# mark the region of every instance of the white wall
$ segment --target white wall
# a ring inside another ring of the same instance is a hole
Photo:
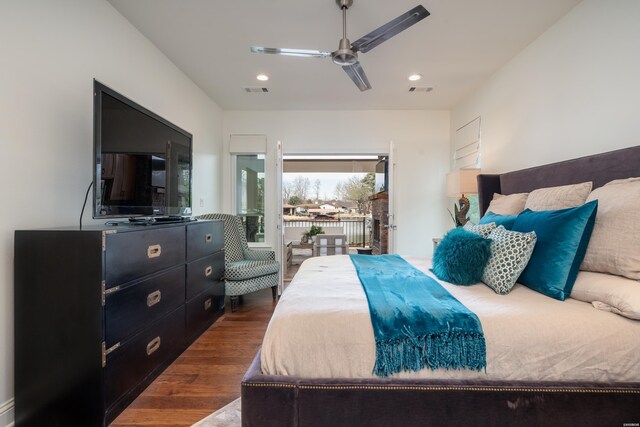
[[[489,172],[503,172],[612,150],[640,144],[640,111],[637,104],[640,99],[640,1],[634,0],[584,0],[495,74],[473,95],[454,108],[451,117],[452,132],[479,114],[482,118],[482,169]]]
[[[448,171],[449,147],[449,111],[387,111],[224,111],[223,132],[227,151],[230,134],[262,134],[267,136],[270,153],[278,140],[282,141],[284,154],[367,154],[388,153],[390,141],[394,141],[397,151],[396,211],[397,215],[397,252],[402,254],[429,255],[433,252],[431,238],[440,236],[449,226],[444,184],[445,176]],[[222,159],[226,164],[223,171],[223,188],[231,189],[228,159]],[[231,211],[230,196],[227,190],[224,205],[226,210]],[[282,197],[274,194],[265,197]]]
[[[0,144],[0,177],[3,184],[0,229],[0,378],[0,411],[12,405],[3,405],[13,397],[13,231],[21,229],[76,225],[86,189],[92,178],[92,113],[93,109],[92,78],[97,79],[193,134],[195,156],[193,187],[195,213],[218,210],[219,206],[221,133],[222,110],[197,87],[108,3],[101,0],[3,1],[0,16]],[[6,425],[12,417],[10,411],[0,416],[0,426]],[[84,221],[92,223],[90,202]],[[199,207],[199,196],[205,199],[205,207]]]

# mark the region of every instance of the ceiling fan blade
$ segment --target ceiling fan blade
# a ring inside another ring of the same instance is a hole
[[[419,5],[395,19],[389,22],[364,36],[352,43],[352,49],[360,52],[365,53],[425,18],[431,14],[421,5]]]
[[[360,91],[364,91],[372,88],[364,71],[362,67],[359,62],[355,62],[354,64],[341,67],[348,75],[360,90]]]
[[[272,54],[289,56],[308,57],[315,57],[322,58],[326,57],[331,56],[331,52],[325,51],[316,50],[298,49],[276,48],[259,47],[253,46],[251,48],[251,53],[257,53]]]

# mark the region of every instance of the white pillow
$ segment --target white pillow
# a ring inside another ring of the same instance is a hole
[[[640,279],[640,178],[631,178],[623,180],[615,180],[595,190],[589,195],[588,200],[598,200],[598,208],[593,231],[591,237],[581,269],[588,271],[614,274],[636,280]]]
[[[597,309],[618,314],[631,319],[640,320],[640,282],[622,277],[606,274],[581,271],[578,275],[572,291],[570,297],[581,301],[590,303]]]
[[[592,188],[592,182],[586,182],[578,184],[544,188],[532,191],[529,195],[524,207],[533,211],[555,210],[576,207],[583,205],[590,193]]]
[[[525,208],[525,204],[529,193],[519,193],[507,195],[503,195],[495,192],[493,198],[486,211],[490,211],[496,214],[505,215],[516,215],[522,212]]]

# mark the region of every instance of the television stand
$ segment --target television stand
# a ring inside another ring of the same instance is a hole
[[[75,227],[50,230],[19,230],[15,232],[15,421],[18,426],[79,426],[106,427],[177,357],[224,312],[224,234],[222,221],[196,221],[146,227],[124,226],[120,227],[100,226],[79,230]]]

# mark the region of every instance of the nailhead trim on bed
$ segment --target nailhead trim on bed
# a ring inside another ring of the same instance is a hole
[[[242,387],[250,387],[295,388],[313,390],[389,390],[430,391],[484,391],[507,392],[542,392],[565,393],[603,393],[640,394],[640,389],[617,389],[613,388],[593,389],[567,388],[533,388],[519,387],[511,388],[507,387],[501,388],[494,387],[462,386],[376,386],[372,385],[368,386],[349,385],[341,386],[326,386],[296,385],[281,383],[242,383]]]

